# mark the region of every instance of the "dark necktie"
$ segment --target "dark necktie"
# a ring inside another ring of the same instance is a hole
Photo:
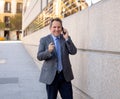
[[[57,52],[58,63],[57,68],[59,72],[62,70],[62,66],[61,55],[61,51],[60,42],[60,38],[58,37],[56,37],[56,54]]]

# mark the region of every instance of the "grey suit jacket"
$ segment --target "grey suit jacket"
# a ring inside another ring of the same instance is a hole
[[[39,81],[47,84],[51,84],[53,81],[55,77],[57,69],[57,58],[55,48],[54,50],[51,54],[48,50],[48,45],[52,42],[54,43],[53,39],[51,35],[47,35],[47,36],[40,39],[40,43],[37,55],[37,59],[41,61],[44,60],[43,66],[42,67]],[[69,58],[69,54],[73,55],[76,54],[77,50],[72,41],[70,37],[69,38],[66,42],[62,35],[61,34],[60,40],[61,48],[62,61],[63,71],[64,76],[66,81],[70,81],[74,78],[73,75],[73,74],[70,61]]]

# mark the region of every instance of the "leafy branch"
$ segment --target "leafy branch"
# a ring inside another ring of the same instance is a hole
[[[17,14],[11,17],[10,18],[10,28],[11,32],[13,30],[18,30],[18,31],[22,29],[22,14]]]

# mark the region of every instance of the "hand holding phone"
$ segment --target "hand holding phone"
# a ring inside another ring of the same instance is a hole
[[[65,36],[66,32],[64,30],[63,26],[62,28],[63,33]]]
[[[69,37],[68,32],[67,30],[62,27],[63,35],[64,39],[67,40],[68,40]]]

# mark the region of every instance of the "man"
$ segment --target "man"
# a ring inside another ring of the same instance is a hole
[[[43,66],[42,66],[40,78],[40,82],[42,82],[46,84],[46,87],[48,99],[56,99],[58,91],[59,91],[62,98],[63,99],[73,99],[73,95],[71,81],[73,78],[73,74],[69,58],[69,54],[73,55],[76,54],[77,50],[72,41],[69,35],[68,36],[68,31],[62,27],[62,23],[61,19],[57,18],[55,18],[51,20],[50,24],[50,28],[51,34],[48,35],[40,39],[40,43],[37,55],[37,59],[41,61],[44,60]]]

